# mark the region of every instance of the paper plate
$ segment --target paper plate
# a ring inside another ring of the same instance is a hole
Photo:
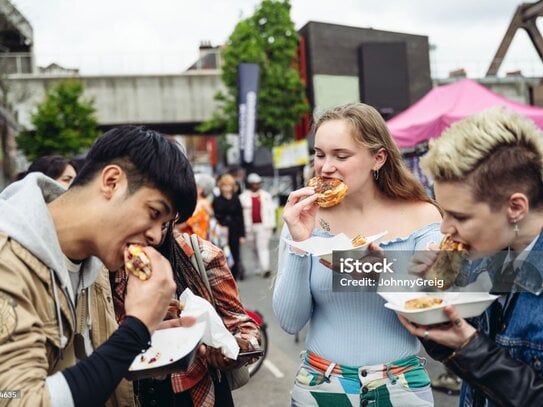
[[[162,375],[178,371],[186,370],[192,362],[195,356],[203,336],[205,329],[205,322],[199,322],[190,327],[181,327],[158,330],[153,334],[151,340],[152,346],[144,353],[137,356],[132,363],[127,374],[128,379],[133,380]]]
[[[461,318],[465,318],[474,317],[482,314],[485,310],[498,296],[485,293],[387,293],[378,293],[388,301],[384,306],[394,311],[398,314],[403,316],[412,322],[422,325],[430,325],[450,321],[443,312],[443,308],[447,305],[455,305]],[[423,309],[409,310],[405,309],[404,304],[406,300],[425,296],[432,297],[438,297],[443,299],[443,303],[434,307]]]
[[[287,239],[285,239],[285,242],[290,245],[332,263],[332,259],[333,251],[346,250],[360,251],[362,252],[366,250],[370,243],[377,241],[386,235],[389,231],[384,231],[384,232],[374,235],[366,237],[366,243],[363,245],[355,247],[352,244],[352,239],[342,233],[329,238],[325,237],[314,237],[298,242]]]

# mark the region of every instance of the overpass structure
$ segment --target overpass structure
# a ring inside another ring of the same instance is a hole
[[[143,124],[167,134],[194,134],[196,125],[209,118],[217,107],[214,95],[220,90],[225,90],[220,77],[222,71],[214,69],[205,70],[191,70],[178,74],[154,75],[116,75],[100,76],[20,74],[10,75],[10,92],[18,122],[31,130],[31,114],[36,108],[37,104],[44,100],[46,87],[59,80],[72,78],[80,80],[83,84],[85,97],[94,98],[96,113],[100,128],[105,130],[118,124]]]
[[[93,76],[37,74],[10,74],[10,96],[14,107],[17,123],[31,130],[32,126],[30,119],[31,114],[44,99],[47,87],[59,80],[73,78],[82,81],[84,88],[84,96],[94,98],[98,122],[101,129],[106,130],[116,125],[125,124],[142,124],[167,134],[182,135],[196,134],[195,127],[200,123],[210,118],[218,106],[213,96],[220,90],[226,91],[221,79],[221,72],[219,69],[191,70],[179,74],[145,75],[123,75]],[[531,97],[531,91],[539,82],[539,78],[506,77],[508,78],[488,77],[477,80],[482,84],[494,91],[512,100],[522,103],[534,102]],[[447,83],[456,79],[449,78],[435,81],[437,85]]]

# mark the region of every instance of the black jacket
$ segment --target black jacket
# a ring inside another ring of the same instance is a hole
[[[543,406],[543,378],[533,369],[523,362],[513,358],[506,350],[497,346],[495,342],[482,333],[476,333],[472,339],[463,347],[455,351],[432,341],[420,340],[431,357],[442,362],[459,376],[468,382],[475,389],[490,400],[497,406],[520,407],[534,407]],[[473,407],[484,407],[484,397],[475,397]]]
[[[231,199],[228,199],[221,195],[214,198],[212,205],[216,219],[221,225],[229,227],[229,240],[231,241],[245,236],[245,230],[243,214],[243,210],[238,196],[234,195]]]

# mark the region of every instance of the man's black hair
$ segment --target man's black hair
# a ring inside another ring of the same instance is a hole
[[[197,197],[197,191],[193,172],[189,161],[177,145],[158,132],[139,126],[126,125],[113,128],[98,138],[88,153],[83,167],[72,184],[71,188],[87,184],[106,166],[112,164],[119,165],[127,174],[129,192],[133,193],[143,186],[156,188],[169,197],[179,215],[179,221],[183,221],[190,217],[194,211]]]

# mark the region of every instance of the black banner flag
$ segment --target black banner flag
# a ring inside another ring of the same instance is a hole
[[[259,78],[259,65],[254,63],[242,63],[238,65],[238,82],[239,100],[238,113],[240,145],[240,160],[243,165],[251,164],[254,160],[256,133],[257,105],[257,98]]]

